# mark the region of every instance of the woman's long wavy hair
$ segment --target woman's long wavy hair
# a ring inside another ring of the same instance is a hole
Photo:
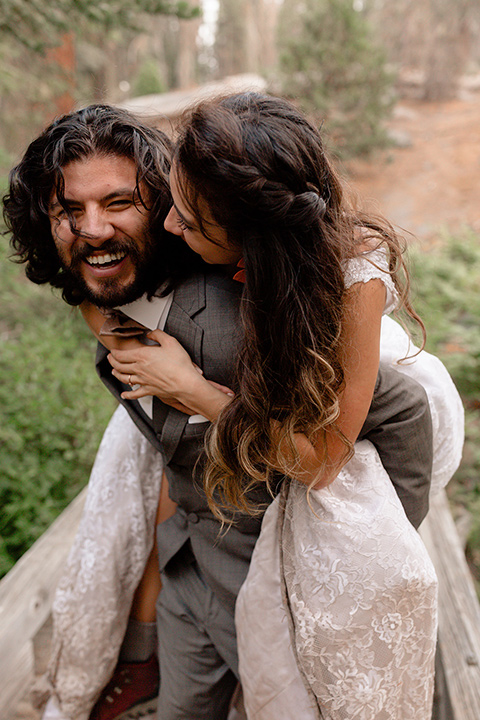
[[[143,289],[151,295],[165,280],[172,280],[185,274],[188,267],[199,264],[186,247],[169,238],[162,225],[172,203],[168,183],[171,154],[171,142],[163,132],[143,124],[128,112],[111,106],[97,104],[61,117],[54,122],[36,139],[28,147],[21,161],[10,173],[9,193],[3,198],[6,228],[12,233],[11,242],[16,260],[26,265],[26,276],[37,284],[48,283],[61,289],[64,300],[73,305],[79,304],[83,299],[69,273],[62,266],[52,236],[50,225],[49,208],[52,192],[56,192],[62,204],[64,183],[62,170],[68,163],[96,156],[116,155],[131,159],[135,164],[137,171],[135,191],[140,201],[149,211],[149,233],[155,239],[156,257],[145,279],[148,286]],[[140,184],[147,188],[148,198],[142,198]]]
[[[183,119],[175,149],[173,162],[183,198],[203,232],[208,236],[208,227],[201,219],[205,201],[215,222],[227,231],[228,242],[242,250],[246,279],[241,308],[244,337],[236,368],[235,397],[221,414],[208,439],[205,487],[211,508],[225,520],[223,509],[234,507],[251,513],[256,510],[248,494],[259,481],[273,488],[279,473],[294,474],[299,457],[295,450],[294,433],[303,433],[317,445],[335,425],[339,412],[339,395],[345,382],[341,354],[345,262],[358,254],[358,245],[369,239],[388,248],[390,259],[390,271],[404,298],[406,291],[400,288],[399,271],[403,266],[401,242],[389,224],[353,211],[344,200],[341,184],[325,154],[320,134],[293,105],[281,99],[254,93],[243,93],[201,103]],[[350,443],[343,437],[346,456],[353,450]]]

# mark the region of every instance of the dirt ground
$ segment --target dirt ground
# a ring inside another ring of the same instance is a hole
[[[480,232],[480,93],[476,92],[458,100],[442,103],[428,103],[417,101],[401,101],[396,108],[388,129],[399,144],[371,159],[353,161],[347,166],[350,185],[368,205],[384,215],[393,223],[412,233],[422,240],[433,240],[441,227],[455,230],[466,225]]]

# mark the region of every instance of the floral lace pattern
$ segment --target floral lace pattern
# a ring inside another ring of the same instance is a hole
[[[162,458],[135,426],[122,406],[115,411],[104,435],[91,473],[86,502],[78,531],[56,594],[53,609],[54,629],[53,652],[47,676],[55,698],[64,716],[73,720],[87,720],[95,701],[112,674],[125,631],[131,602],[153,544],[155,521],[163,468]]]
[[[236,616],[241,674],[248,720],[290,720],[294,717],[312,720],[431,720],[434,661],[436,638],[436,575],[420,538],[408,520],[373,445],[364,440],[355,446],[355,454],[330,487],[311,493],[309,505],[303,484],[291,482],[286,499],[278,497],[267,511],[246,582],[238,598]]]
[[[373,279],[381,279],[385,286],[386,290],[386,300],[384,313],[387,314],[393,311],[397,305],[399,296],[392,278],[389,272],[387,255],[384,249],[380,248],[370,252],[364,253],[348,261],[345,268],[345,286],[347,289],[359,282],[366,283]]]
[[[436,576],[420,537],[405,519],[399,501],[374,449],[365,441],[357,444],[354,456],[329,489],[312,493],[310,510],[305,498],[306,488],[296,483],[291,484],[285,509],[281,547],[285,584],[290,604],[297,659],[309,686],[315,694],[324,720],[417,720],[430,718],[433,689],[433,676],[436,633]]]

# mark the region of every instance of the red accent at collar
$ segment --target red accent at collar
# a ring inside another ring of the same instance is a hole
[[[244,283],[246,282],[245,265],[243,257],[238,261],[237,266],[240,270],[234,274],[233,279],[239,282]]]

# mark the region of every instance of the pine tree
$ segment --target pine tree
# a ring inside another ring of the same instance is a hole
[[[392,106],[391,77],[386,69],[383,50],[374,41],[369,27],[361,13],[355,10],[351,0],[285,0],[279,24],[280,80],[281,92],[290,98],[299,100],[305,111],[320,121],[325,121],[328,136],[332,139],[336,152],[341,155],[362,154],[385,142],[385,134],[381,122]]]
[[[32,50],[43,51],[46,46],[56,43],[62,34],[70,31],[80,23],[87,21],[107,29],[114,27],[136,27],[136,21],[141,13],[175,15],[181,18],[189,18],[199,14],[199,8],[186,0],[103,0],[93,2],[89,0],[0,0],[0,36],[14,38]]]

